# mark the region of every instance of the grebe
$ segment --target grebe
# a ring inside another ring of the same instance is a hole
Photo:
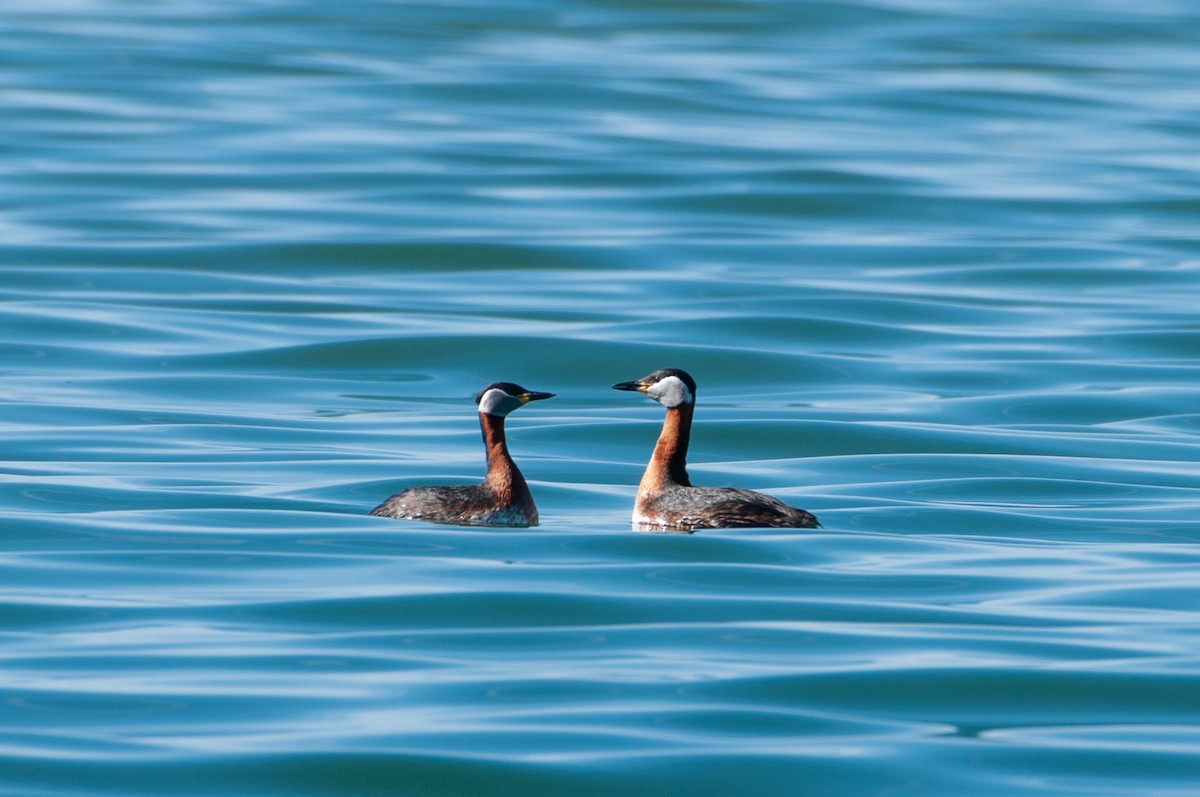
[[[551,398],[555,394],[531,391],[509,382],[495,382],[485,387],[475,397],[487,458],[487,474],[482,484],[466,486],[430,486],[409,488],[390,497],[369,513],[376,516],[464,525],[483,525],[524,527],[538,524],[538,511],[524,478],[508,452],[504,429],[504,417],[528,402]]]
[[[686,471],[686,458],[695,403],[696,384],[692,377],[681,369],[660,369],[638,380],[614,384],[613,389],[642,392],[667,408],[666,417],[650,461],[639,485],[633,512],[633,525],[640,529],[663,529],[690,530],[702,528],[768,527],[814,528],[820,525],[816,517],[807,511],[793,507],[767,495],[742,489],[699,487],[692,486]]]

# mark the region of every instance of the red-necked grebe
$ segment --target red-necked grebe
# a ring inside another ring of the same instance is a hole
[[[377,516],[452,524],[526,527],[538,524],[538,511],[524,478],[508,452],[504,429],[505,416],[529,402],[551,398],[555,394],[531,391],[509,382],[495,382],[484,388],[475,398],[487,457],[486,477],[482,484],[466,486],[431,486],[410,488],[391,496],[369,514]]]
[[[633,523],[637,528],[687,530],[706,528],[771,527],[814,528],[820,525],[815,516],[764,494],[735,488],[692,487],[686,469],[686,458],[695,403],[696,383],[690,375],[680,369],[661,369],[637,380],[615,384],[613,389],[641,392],[666,407],[666,417],[650,461],[639,484],[633,515]]]

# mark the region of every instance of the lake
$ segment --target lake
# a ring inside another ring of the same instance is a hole
[[[26,797],[691,795],[1184,797],[1200,784],[1200,123],[1200,8],[1183,0],[971,3],[964,0],[407,2],[12,0],[4,11],[0,207],[0,417],[7,455],[0,474],[0,794]],[[609,386],[663,367],[687,368],[700,385],[689,467],[696,484],[755,488],[818,514],[824,528],[647,533],[630,529],[633,495],[663,418],[660,406]],[[542,523],[533,529],[459,527],[367,517],[369,509],[403,487],[478,481],[484,458],[472,395],[496,379],[558,394],[508,418],[509,444],[537,499]]]

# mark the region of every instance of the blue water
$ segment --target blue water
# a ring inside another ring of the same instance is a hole
[[[1188,0],[1041,2],[1010,0],[404,2],[9,0],[0,16],[0,432],[0,794],[26,797],[368,795],[794,795],[842,797],[1189,796],[1200,790],[1200,192],[1200,8]],[[687,368],[700,383],[690,469],[696,483],[758,488],[817,513],[824,529],[648,534],[629,529],[633,492],[662,419],[659,406],[607,386],[667,366]],[[532,530],[457,528],[366,517],[368,509],[403,486],[478,480],[484,464],[471,396],[493,379],[559,394],[510,417],[509,442],[538,499],[543,523]]]

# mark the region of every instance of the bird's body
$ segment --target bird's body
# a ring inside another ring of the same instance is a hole
[[[550,398],[554,394],[529,391],[511,383],[498,382],[488,386],[476,396],[476,402],[479,408],[479,419],[487,456],[487,474],[482,484],[461,486],[426,486],[410,488],[393,495],[371,511],[371,515],[402,519],[461,525],[514,526],[532,526],[538,524],[538,511],[527,484],[508,451],[503,421],[507,414],[530,401]]]
[[[462,525],[519,526],[530,526],[538,524],[538,511],[526,486],[520,499],[497,494],[485,484],[477,485],[414,487],[393,495],[369,514],[376,516]]]
[[[641,529],[690,530],[708,528],[766,527],[809,528],[820,527],[817,518],[805,510],[793,507],[765,494],[736,488],[697,487],[692,485],[685,468],[695,404],[695,382],[687,373],[677,369],[661,369],[638,380],[614,384],[615,389],[642,392],[667,408],[666,417],[652,456],[639,484],[633,512],[633,525]]]

